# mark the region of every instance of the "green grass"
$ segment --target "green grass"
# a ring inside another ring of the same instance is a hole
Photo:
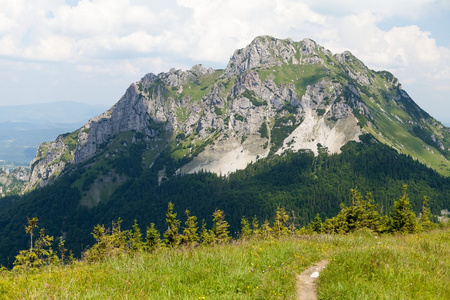
[[[19,274],[4,272],[0,277],[0,297],[13,298],[48,298],[93,299],[203,299],[288,299],[295,296],[295,274],[301,272],[305,267],[320,258],[320,253],[313,242],[298,241],[293,238],[279,241],[254,241],[220,246],[181,250],[172,250],[162,249],[153,254],[144,253],[116,258],[96,264],[80,262],[64,267],[48,267],[37,273]]]
[[[0,272],[0,299],[26,298],[31,299],[237,299],[295,299],[295,276],[307,267],[322,259],[330,260],[329,264],[319,277],[318,287],[319,299],[450,299],[450,229],[445,229],[427,233],[393,236],[389,235],[379,236],[367,231],[345,235],[319,235],[282,238],[278,240],[252,240],[211,247],[200,247],[193,249],[179,249],[175,250],[161,249],[152,254],[142,253],[112,258],[99,263],[89,264],[81,260],[66,266],[49,266],[35,272],[21,273],[10,271]]]
[[[181,93],[180,98],[191,97],[191,103],[199,100],[205,95],[209,92],[213,85],[220,77],[223,73],[223,71],[217,70],[212,74],[207,74],[203,76],[199,77],[192,81],[183,84],[183,90]]]
[[[319,64],[309,65],[298,65],[286,64],[281,67],[277,66],[273,67],[269,69],[262,69],[258,71],[262,81],[266,80],[269,76],[273,76],[275,84],[279,86],[281,85],[294,84],[297,94],[299,98],[305,94],[307,86],[314,84],[326,76],[326,70],[324,66]]]
[[[427,234],[420,234],[401,236],[384,236],[380,238],[370,237],[360,237],[361,242],[349,244],[348,249],[344,249],[337,253],[321,276],[319,292],[320,298],[325,299],[337,298],[342,299],[450,299],[450,236],[448,228],[446,231],[437,231]]]

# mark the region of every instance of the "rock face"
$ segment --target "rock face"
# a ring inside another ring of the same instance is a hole
[[[0,198],[4,197],[10,194],[19,193],[22,189],[23,185],[29,180],[29,170],[23,167],[18,167],[13,169],[0,168]]]
[[[58,137],[54,142],[41,145],[31,166],[31,175],[26,189],[44,186],[71,168],[83,164],[93,164],[102,159],[107,160],[117,156],[138,143],[144,147],[141,154],[146,166],[152,166],[155,158],[165,151],[175,160],[185,162],[175,171],[181,173],[197,172],[201,170],[224,174],[244,168],[251,162],[269,156],[302,149],[307,149],[317,154],[320,149],[336,154],[348,141],[359,141],[360,134],[369,133],[382,142],[420,159],[419,154],[407,149],[405,140],[401,136],[408,135],[412,142],[429,147],[444,159],[444,169],[448,167],[449,131],[418,107],[401,87],[396,78],[388,72],[376,72],[369,69],[349,52],[334,55],[308,38],[298,42],[263,36],[256,38],[245,48],[234,52],[225,70],[214,70],[198,65],[187,71],[172,69],[166,73],[145,75],[141,80],[131,85],[120,100],[108,111],[90,120],[76,132]],[[396,128],[393,132],[385,128]]]

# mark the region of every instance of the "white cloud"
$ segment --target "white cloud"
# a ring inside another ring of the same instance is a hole
[[[286,0],[270,1],[272,0],[246,1],[237,0],[221,1],[194,0],[178,0],[178,4],[190,9],[192,13],[183,32],[191,39],[190,57],[197,60],[203,59],[225,63],[236,48],[243,47],[258,35],[271,35],[284,38],[289,37],[295,38],[301,35],[305,37],[304,33],[313,28],[324,25],[326,18],[314,12],[306,5],[298,1]]]
[[[430,15],[443,8],[449,8],[448,1],[446,0],[382,0],[343,0],[339,1],[331,0],[303,0],[302,2],[306,3],[314,10],[322,14],[340,17],[359,13],[364,10],[370,11],[379,18],[389,18],[393,17],[400,18],[406,18],[416,20],[426,15]]]
[[[123,74],[135,76],[138,76],[140,69],[135,66],[126,60],[121,62],[117,62],[113,65],[109,64],[103,64],[87,65],[89,64],[78,65],[76,68],[78,71],[86,73],[100,73],[107,74],[113,76],[116,74]]]
[[[149,53],[157,47],[161,48],[165,41],[160,37],[164,29],[169,27],[170,22],[174,22],[177,16],[169,10],[163,9],[157,11],[153,10],[151,5],[137,4],[130,0],[107,1],[103,0],[80,0],[76,6],[69,6],[62,0],[46,0],[26,3],[20,0],[12,1],[0,0],[1,11],[0,16],[0,54],[20,59],[20,58],[40,60],[58,60],[62,61],[75,60],[112,54],[128,52],[129,56],[136,52]]]
[[[11,68],[5,80],[24,77],[21,72],[33,62],[41,66],[41,72],[58,73],[58,64],[94,80],[96,75],[107,84],[107,80],[136,80],[144,73],[166,71],[172,67],[189,68],[194,62],[224,67],[235,49],[243,47],[258,35],[271,35],[281,38],[290,37],[298,41],[308,36],[334,52],[351,51],[371,68],[391,70],[403,83],[406,89],[420,87],[429,92],[441,91],[436,97],[442,103],[448,102],[448,87],[450,83],[450,48],[439,47],[429,32],[414,24],[417,19],[428,18],[437,13],[449,13],[450,1],[444,0],[344,0],[337,2],[333,0],[246,0],[168,0],[164,1],[148,0],[84,0],[78,1],[52,0],[29,1],[23,0],[0,0],[0,57],[17,66]],[[380,23],[387,22],[393,23],[398,18],[408,21],[394,27],[380,27]]]

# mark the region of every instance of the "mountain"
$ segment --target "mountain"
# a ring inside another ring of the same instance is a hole
[[[272,215],[277,206],[283,206],[292,213],[298,224],[307,224],[319,212],[323,217],[336,215],[342,203],[348,203],[350,188],[358,187],[362,193],[372,192],[381,212],[386,214],[406,183],[414,210],[419,213],[424,195],[429,196],[431,210],[435,215],[450,207],[450,130],[426,113],[411,99],[395,77],[387,71],[372,71],[349,52],[334,54],[309,39],[298,42],[262,36],[253,40],[246,48],[235,51],[225,69],[215,70],[198,65],[187,71],[173,69],[166,73],[148,74],[128,88],[124,95],[112,108],[92,119],[76,131],[58,136],[55,141],[41,144],[30,167],[30,176],[24,197],[7,197],[0,201],[0,262],[4,262],[27,242],[21,231],[27,216],[37,216],[49,233],[66,238],[71,249],[78,253],[92,242],[89,233],[96,224],[107,224],[121,216],[125,228],[135,219],[143,225],[153,222],[162,230],[168,201],[174,202],[179,217],[187,208],[200,219],[208,219],[216,207],[225,210],[233,232],[238,230],[241,216],[256,217],[262,221]]]
[[[119,102],[106,112],[90,120],[78,130],[69,134],[59,136],[54,142],[41,144],[31,167],[31,174],[28,188],[45,185],[70,167],[85,163],[89,160],[111,162],[120,154],[140,142],[146,144],[143,153],[144,164],[149,167],[164,148],[168,150],[173,158],[184,161],[176,172],[190,173],[202,170],[223,174],[244,168],[252,161],[290,150],[308,149],[318,154],[318,145],[327,148],[329,153],[338,153],[341,147],[351,140],[358,141],[361,134],[369,133],[379,141],[428,165],[444,175],[450,175],[450,131],[421,109],[408,95],[394,76],[386,71],[376,72],[369,69],[349,52],[334,55],[308,38],[300,42],[263,36],[257,38],[246,48],[235,51],[225,70],[206,69],[199,64],[188,71],[173,70],[158,75],[148,74],[139,81],[131,85]]]
[[[13,165],[29,166],[36,153],[37,148],[42,142],[54,140],[60,134],[64,132],[71,132],[84,124],[86,120],[103,112],[107,108],[102,105],[94,105],[72,102],[54,102],[50,103],[33,104],[14,106],[5,106],[0,108],[0,165],[9,168]]]

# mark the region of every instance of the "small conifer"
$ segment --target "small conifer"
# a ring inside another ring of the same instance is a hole
[[[166,217],[167,230],[164,233],[164,244],[169,247],[174,247],[178,246],[181,240],[179,233],[179,229],[180,227],[181,221],[176,218],[178,213],[174,213],[173,210],[174,206],[172,202],[169,202]]]
[[[289,232],[289,230],[286,224],[289,219],[289,217],[287,213],[286,212],[284,207],[278,207],[276,211],[275,219],[273,225],[273,233],[275,237],[279,237],[283,235],[287,235]]]
[[[140,228],[137,223],[137,222],[136,218],[132,227],[132,231],[130,241],[130,250],[134,252],[141,251],[143,247],[142,236]]]
[[[418,224],[415,213],[412,210],[408,194],[406,193],[407,187],[405,184],[403,187],[403,193],[399,200],[394,202],[394,206],[390,218],[390,230],[394,232],[413,233],[417,232],[418,228]]]
[[[16,269],[35,269],[40,267],[44,265],[54,264],[58,262],[58,258],[51,248],[52,244],[54,238],[45,234],[45,230],[41,228],[39,238],[33,242],[33,238],[34,236],[33,232],[34,228],[37,228],[38,219],[35,217],[31,219],[28,218],[28,226],[25,227],[25,231],[30,235],[30,248],[27,250],[21,250],[15,258],[14,264]]]
[[[243,239],[247,239],[252,235],[252,231],[250,227],[250,225],[246,217],[244,215],[241,220],[241,231],[240,238]]]
[[[225,219],[224,212],[221,210],[217,210],[217,208],[213,214],[213,225],[212,232],[214,235],[214,242],[220,244],[228,242],[231,238],[229,235],[229,233],[228,229],[229,225],[227,221],[225,221]]]
[[[252,233],[254,237],[258,237],[260,234],[259,222],[256,216],[257,215],[253,216],[252,223]]]
[[[421,215],[420,222],[422,229],[422,230],[427,231],[432,230],[438,228],[438,224],[432,222],[431,217],[432,219],[432,215],[428,205],[429,198],[425,195],[423,199],[422,211]]]
[[[183,229],[183,233],[181,237],[181,240],[182,244],[189,246],[194,246],[199,240],[197,221],[197,217],[195,216],[190,216],[190,211],[186,209],[185,213],[187,217],[187,219],[185,223],[185,228]]]
[[[156,228],[154,223],[150,223],[150,227],[147,227],[146,238],[146,240],[144,244],[144,249],[149,252],[153,252],[155,250],[159,247],[161,242],[160,235],[160,234]]]
[[[270,226],[269,221],[268,222],[267,218],[261,226],[261,234],[262,238],[267,239],[268,239],[272,238],[272,234],[273,230]]]
[[[316,214],[312,227],[313,231],[320,234],[323,230],[323,225],[322,220],[319,213]]]

